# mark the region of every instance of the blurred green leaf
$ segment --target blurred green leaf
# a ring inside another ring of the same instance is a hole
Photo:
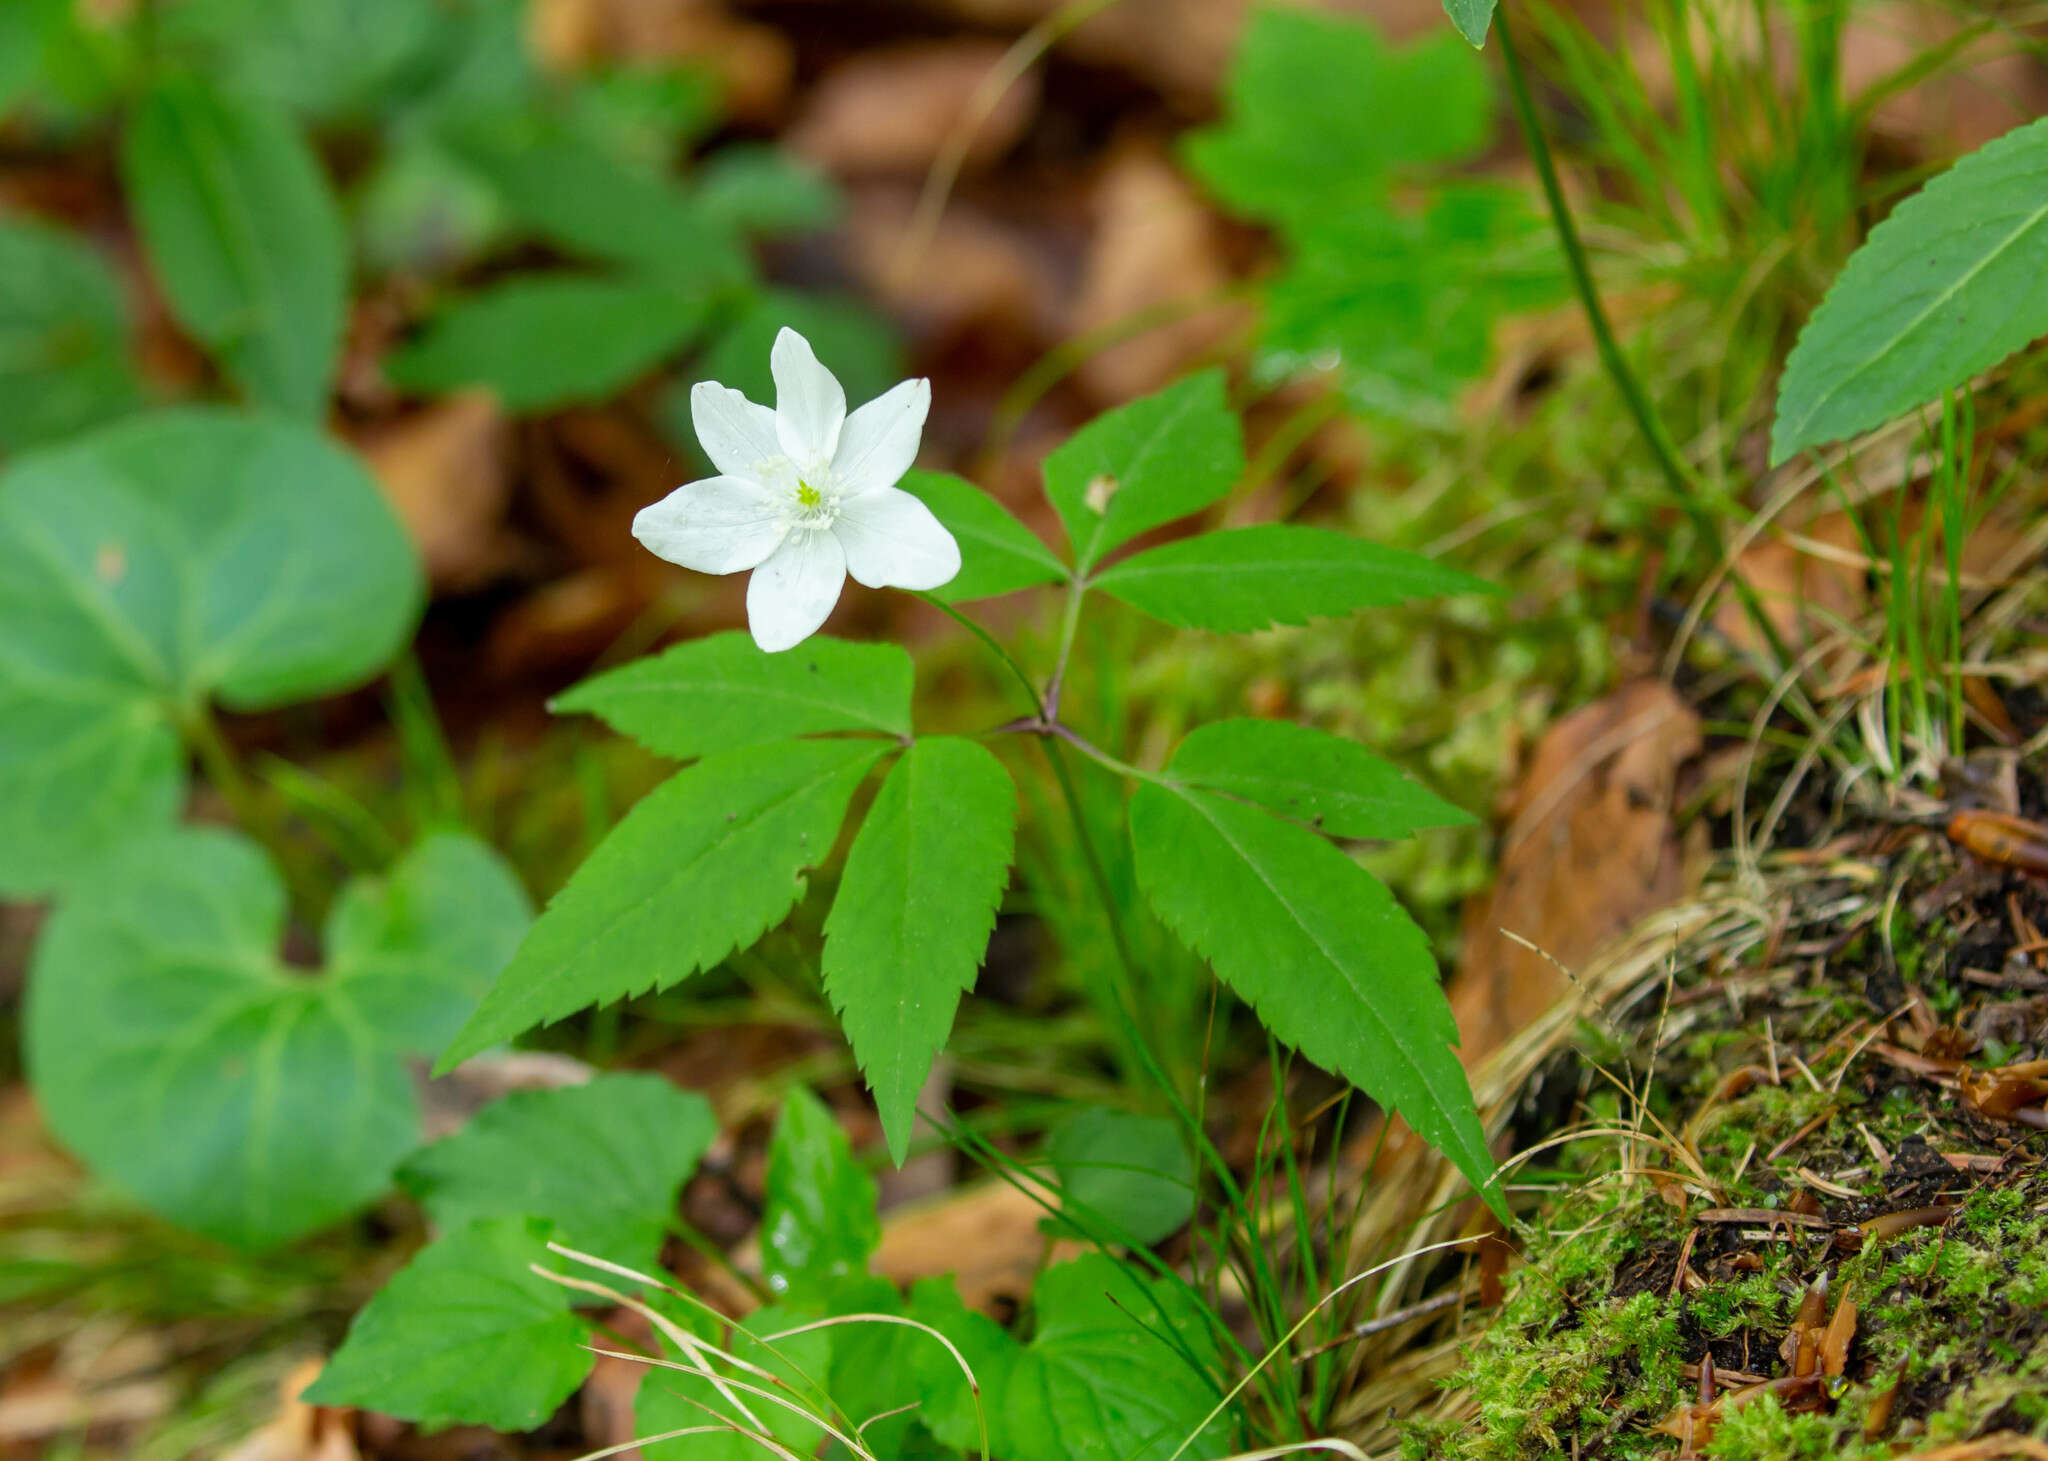
[[[1093,581],[1106,593],[1173,625],[1229,633],[1244,633],[1423,598],[1493,590],[1486,582],[1417,554],[1390,548],[1339,531],[1291,524],[1267,524],[1203,534],[1148,549],[1109,567]]]
[[[872,399],[902,379],[903,365],[900,344],[892,325],[867,306],[852,299],[768,289],[708,347],[698,366],[703,376],[739,390],[751,400],[770,405],[776,400],[769,359],[776,332],[786,326],[805,336],[820,359],[840,380],[850,406]],[[671,413],[678,429],[687,421],[687,387],[679,388]],[[679,429],[674,432],[682,441],[694,443],[694,432]]]
[[[482,1004],[437,1064],[438,1071],[541,1023],[558,1020],[589,1006],[673,985],[752,943],[792,908],[805,890],[804,872],[829,856],[854,790],[887,747],[872,740],[783,741],[708,757],[678,773],[635,805],[554,897]]]
[[[183,791],[177,726],[210,698],[239,710],[261,710],[352,687],[374,673],[408,640],[424,590],[416,551],[375,483],[352,457],[297,423],[189,408],[143,416],[17,459],[0,478],[0,889],[26,894],[52,890],[120,838],[169,822]]]
[[[772,1334],[803,1324],[808,1316],[781,1306],[770,1306],[756,1311],[722,1336],[697,1317],[682,1326],[721,1351],[705,1362],[726,1381],[773,1389],[795,1409],[727,1385],[722,1389],[707,1376],[679,1367],[684,1358],[664,1341],[663,1355],[678,1367],[648,1366],[643,1374],[635,1403],[635,1434],[645,1436],[704,1427],[725,1427],[720,1433],[690,1435],[639,1447],[647,1461],[757,1461],[768,1455],[814,1456],[825,1431],[811,1415],[831,1412],[822,1388],[829,1373],[837,1330],[824,1329],[763,1343],[746,1337]],[[773,1438],[784,1450],[772,1450],[742,1431]]]
[[[475,118],[440,134],[455,155],[492,185],[516,221],[565,251],[592,259],[628,265],[702,307],[717,295],[752,280],[752,267],[735,233],[677,184],[654,168],[635,165],[561,124],[526,112]]]
[[[1372,754],[1357,742],[1304,726],[1272,720],[1228,719],[1199,726],[1182,741],[1169,764],[1168,774],[1190,785],[1239,797],[1334,837],[1387,840],[1406,837],[1422,829],[1469,824],[1477,819],[1411,780],[1400,768]]]
[[[1773,421],[1770,461],[1775,466],[1802,449],[1859,434],[1935,400],[2048,332],[2048,117],[1993,140],[1934,178],[1873,229],[1802,330],[1785,368]]]
[[[429,138],[419,137],[395,145],[384,153],[355,196],[353,211],[358,246],[366,266],[374,270],[431,273],[444,272],[478,255],[506,224],[505,212],[496,194],[478,175]]]
[[[174,1223],[241,1248],[271,1247],[335,1222],[380,1193],[419,1134],[412,1082],[401,1056],[429,1047],[508,955],[525,922],[524,898],[504,864],[479,844],[444,835],[421,844],[382,881],[351,888],[329,926],[327,970],[317,976],[285,965],[279,954],[288,919],[284,890],[261,851],[234,833],[193,828],[130,841],[101,864],[93,896],[62,902],[36,948],[24,1014],[26,1058],[38,1103],[57,1135],[97,1173]]]
[[[1521,190],[1489,184],[1445,186],[1419,216],[1368,205],[1302,229],[1287,266],[1268,284],[1260,372],[1263,378],[1333,370],[1356,407],[1371,412],[1429,419],[1490,364],[1495,323],[1503,315],[1547,307],[1565,296],[1567,282],[1552,234]]]
[[[324,412],[341,341],[347,302],[348,268],[346,229],[317,157],[289,119],[271,104],[230,93],[193,76],[161,77],[142,98],[127,126],[121,156],[123,178],[151,263],[179,323],[218,357],[227,374],[254,400],[304,418]]]
[[[1174,1121],[1101,1107],[1087,1107],[1067,1116],[1048,1134],[1045,1151],[1059,1179],[1063,1212],[1071,1208],[1079,1214],[1078,1230],[1088,1235],[1105,1232],[1111,1240],[1148,1244],[1160,1241],[1189,1223],[1195,1204],[1195,1168],[1184,1135]],[[1048,1225],[1068,1233],[1074,1230],[1049,1219]]]
[[[677,165],[689,143],[718,122],[718,83],[714,75],[699,67],[642,64],[609,68],[594,75],[578,77],[563,99],[563,123],[613,156],[660,174]]]
[[[874,1182],[854,1159],[847,1136],[830,1111],[808,1089],[790,1087],[771,1138],[759,1238],[764,1274],[772,1291],[798,1301],[818,1301],[844,1281],[862,1275],[880,1239]]]
[[[142,394],[129,359],[130,327],[122,286],[99,254],[71,234],[43,224],[0,214],[0,454],[75,433],[137,407]]]
[[[908,1155],[917,1097],[950,1031],[960,996],[976,982],[1007,880],[1014,847],[1017,793],[1009,773],[992,752],[972,741],[954,737],[919,737],[885,778],[852,844],[824,931],[822,980],[876,1102],[892,1159],[900,1165]]]
[[[962,478],[950,474],[912,470],[897,486],[922,500],[961,545],[962,567],[956,577],[932,593],[942,602],[956,603],[1068,579],[1068,569],[1051,549],[993,497]]]
[[[1491,92],[1483,61],[1455,35],[1440,32],[1395,50],[1368,21],[1288,6],[1263,5],[1254,12],[1225,85],[1225,121],[1192,135],[1186,143],[1187,160],[1223,202],[1250,216],[1270,220],[1292,231],[1315,227],[1384,201],[1390,180],[1413,169],[1459,163],[1483,150],[1491,131]]]
[[[585,681],[550,702],[555,711],[591,713],[658,754],[684,760],[758,744],[832,731],[868,731],[899,738],[910,734],[913,669],[908,653],[893,643],[856,643],[815,635],[794,651],[772,654],[761,651],[744,630],[696,638]]]
[[[1244,466],[1240,425],[1228,404],[1222,370],[1211,368],[1095,419],[1044,459],[1045,490],[1073,543],[1076,569],[1085,574],[1107,553],[1142,532],[1197,512],[1225,495]]]
[[[740,143],[721,148],[700,168],[697,193],[701,205],[724,224],[741,233],[767,235],[828,228],[839,219],[842,200],[836,187],[823,175],[778,146]]]
[[[1318,834],[1237,800],[1168,784],[1145,783],[1130,798],[1130,830],[1140,884],[1159,917],[1251,1005],[1272,1034],[1401,1114],[1420,1135],[1448,1157],[1499,1211],[1500,1196],[1469,1084],[1453,1049],[1458,1035],[1427,938],[1379,881]]]
[[[552,1221],[558,1242],[646,1272],[657,1266],[663,1240],[675,1217],[676,1194],[718,1132],[709,1102],[654,1073],[601,1074],[582,1086],[507,1094],[478,1111],[458,1133],[416,1151],[399,1173],[399,1183],[419,1199],[439,1227],[450,1231],[478,1218],[524,1215]]]
[[[1443,8],[1462,36],[1475,48],[1483,46],[1496,5],[1496,0],[1443,0]]]
[[[658,283],[550,274],[522,276],[451,304],[435,315],[420,335],[385,359],[386,374],[395,385],[414,392],[439,393],[477,385],[492,390],[508,410],[527,413],[611,396],[651,370],[694,338],[704,320],[707,305]]]
[[[161,45],[186,59],[212,83],[256,96],[308,119],[320,121],[376,121],[396,103],[413,94],[432,73],[453,25],[453,6],[416,0],[181,0],[160,8]]]
[[[311,1404],[357,1407],[435,1427],[464,1422],[519,1433],[539,1427],[581,1383],[595,1360],[584,1344],[587,1330],[571,1309],[571,1291],[531,1271],[531,1265],[560,1266],[546,1248],[547,1224],[521,1219],[499,1219],[452,1231],[420,1251],[357,1315],[342,1346],[304,1394]]]

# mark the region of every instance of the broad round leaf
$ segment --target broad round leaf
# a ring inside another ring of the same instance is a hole
[[[1064,1119],[1047,1137],[1046,1153],[1059,1177],[1063,1211],[1073,1211],[1082,1233],[1100,1233],[1111,1240],[1147,1244],[1159,1241],[1185,1225],[1193,1215],[1196,1194],[1194,1162],[1181,1129],[1169,1119],[1089,1106]]]
[[[29,893],[54,889],[121,836],[167,823],[181,795],[180,757],[173,727],[188,709],[215,698],[234,710],[262,709],[360,684],[404,644],[418,616],[423,586],[416,551],[375,484],[355,460],[309,429],[284,421],[209,410],[174,410],[133,419],[72,443],[19,458],[0,479],[0,892]]]
[[[73,434],[140,405],[141,393],[128,356],[130,329],[121,285],[103,259],[81,240],[61,230],[22,219],[0,216],[0,453]]]
[[[52,1127],[95,1171],[169,1220],[225,1242],[253,1249],[283,1242],[337,1220],[379,1193],[419,1133],[411,1080],[400,1056],[445,1033],[449,1008],[472,1000],[520,934],[524,897],[496,856],[465,838],[443,837],[422,844],[383,880],[351,888],[331,929],[329,967],[317,976],[281,962],[287,899],[261,851],[233,833],[189,828],[130,843],[104,863],[92,894],[61,903],[39,943],[26,996],[26,1057],[34,1090]]]
[[[776,1340],[771,1346],[746,1338],[796,1328],[812,1316],[771,1305],[747,1316],[729,1336],[699,1333],[742,1364],[712,1358],[706,1362],[726,1381],[775,1389],[795,1410],[728,1385],[722,1387],[691,1369],[646,1366],[635,1400],[635,1435],[652,1436],[707,1427],[720,1428],[639,1447],[645,1461],[755,1461],[773,1455],[813,1456],[825,1433],[812,1415],[830,1414],[830,1399],[823,1392],[840,1330],[823,1329]],[[770,1436],[787,1450],[772,1450],[741,1431]],[[709,1329],[694,1310],[684,1330]],[[684,1358],[664,1344],[663,1353],[672,1362]]]

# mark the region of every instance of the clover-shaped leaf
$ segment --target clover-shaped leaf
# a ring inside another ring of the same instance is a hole
[[[375,484],[354,460],[307,428],[279,420],[208,410],[174,410],[131,419],[60,447],[20,457],[0,479],[0,894],[50,892],[124,836],[169,822],[182,793],[178,727],[212,699],[236,710],[259,710],[355,685],[377,670],[407,639],[419,611],[423,591],[417,554]]]
[[[53,916],[37,950],[26,999],[26,1056],[34,1088],[53,1130],[97,1172],[170,1221],[237,1246],[259,1249],[332,1223],[380,1192],[419,1134],[412,1083],[401,1057],[444,1041],[517,942],[528,916],[524,894],[496,854],[466,837],[441,834],[420,844],[384,878],[347,888],[327,924],[327,966],[320,975],[286,965],[278,953],[287,920],[285,891],[260,850],[226,831],[185,829],[129,842],[105,862],[93,896],[68,899]]]

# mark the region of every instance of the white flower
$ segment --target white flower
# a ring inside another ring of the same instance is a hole
[[[961,564],[958,544],[920,500],[894,486],[913,463],[930,403],[930,384],[924,379],[905,381],[848,415],[842,388],[801,335],[784,327],[774,342],[770,360],[778,398],[773,411],[716,382],[700,382],[692,391],[692,415],[701,445],[721,475],[684,485],[636,515],[633,534],[656,555],[693,570],[717,574],[755,570],[747,592],[749,627],[761,650],[790,649],[816,631],[835,605],[847,573],[867,587],[936,588],[955,577]]]

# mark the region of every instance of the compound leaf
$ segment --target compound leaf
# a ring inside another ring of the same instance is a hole
[[[1131,833],[1140,885],[1158,916],[1250,1003],[1273,1034],[1402,1114],[1417,1132],[1448,1156],[1497,1209],[1500,1199],[1469,1084],[1452,1048],[1458,1035],[1426,937],[1378,880],[1317,834],[1255,808],[1207,792],[1147,783],[1130,799]]]
[[[763,653],[745,631],[733,631],[691,640],[585,681],[551,702],[556,711],[592,713],[657,754],[685,760],[767,742],[833,731],[867,731],[906,737],[911,731],[912,661],[900,646],[883,643],[856,643],[815,635],[796,650],[775,654]]]
[[[804,873],[830,853],[853,790],[887,748],[871,741],[784,741],[711,756],[678,773],[633,807],[551,901],[485,999],[436,1065],[442,1071],[498,1042],[589,1006],[671,986],[751,943],[792,908],[805,889]]]
[[[1017,794],[1008,772],[990,751],[970,740],[940,737],[917,739],[886,777],[851,847],[825,930],[822,979],[876,1100],[892,1158],[900,1164],[907,1155],[916,1099],[949,1032],[960,997],[973,984],[987,948],[1013,853]]]
[[[955,578],[932,593],[946,603],[957,603],[1065,580],[1069,571],[1053,551],[991,495],[962,478],[946,473],[911,471],[898,485],[924,502],[961,544],[962,568]]]

